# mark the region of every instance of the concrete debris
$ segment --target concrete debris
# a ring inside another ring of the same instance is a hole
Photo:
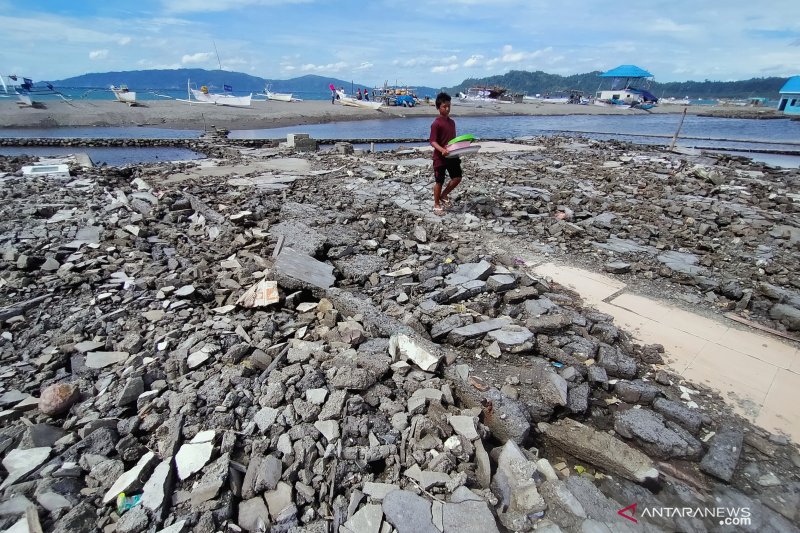
[[[716,531],[719,520],[704,516],[653,519],[637,514],[638,526],[616,512],[635,502],[650,508],[749,507],[755,529],[797,532],[800,457],[793,443],[738,419],[714,391],[684,381],[663,365],[669,355],[660,345],[642,346],[608,315],[588,307],[574,292],[534,275],[529,265],[551,255],[641,282],[685,301],[741,314],[786,334],[799,330],[800,297],[792,273],[798,271],[797,170],[778,171],[730,156],[687,156],[613,142],[552,138],[517,141],[520,152],[486,152],[464,161],[466,180],[445,217],[430,215],[430,190],[420,182],[424,154],[346,151],[286,153],[286,146],[243,148],[220,138],[195,141],[216,158],[210,161],[80,169],[77,186],[55,187],[44,177],[17,174],[29,156],[0,158],[0,291],[0,455],[3,464],[0,530],[91,531],[432,532],[513,531]],[[122,493],[141,500],[120,515],[114,504]]]

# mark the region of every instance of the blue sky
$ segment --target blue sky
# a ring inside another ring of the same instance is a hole
[[[376,86],[384,82],[439,87],[456,85],[466,78],[500,74],[513,70],[536,70],[565,75],[610,69],[620,64],[635,64],[649,70],[659,82],[694,80],[736,80],[754,77],[800,75],[800,0],[719,0],[614,2],[596,0],[550,1],[538,0],[338,1],[294,0],[74,0],[0,0],[0,73],[25,75],[34,79],[60,79],[91,72],[176,68],[218,68],[215,42],[223,68],[279,80],[313,73]]]

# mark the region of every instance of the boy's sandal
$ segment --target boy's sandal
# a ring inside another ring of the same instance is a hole
[[[451,208],[453,205],[451,200],[447,199],[441,199],[441,202],[445,209],[446,208]]]
[[[440,207],[434,207],[433,213],[438,216],[442,216],[446,213],[445,212],[444,208]]]

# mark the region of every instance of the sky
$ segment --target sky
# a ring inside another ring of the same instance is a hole
[[[0,0],[0,74],[16,74],[39,80],[54,80],[95,72],[184,68],[225,69],[270,79],[287,79],[312,74],[375,86],[387,83],[448,88],[468,79],[503,74],[511,70],[541,71],[563,75],[609,70],[621,64],[635,64],[651,72],[657,81],[730,81],[760,77],[800,75],[800,0],[646,0],[641,2],[518,0],[359,1],[339,0],[131,0]]]

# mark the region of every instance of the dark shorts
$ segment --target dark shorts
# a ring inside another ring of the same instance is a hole
[[[445,166],[434,167],[434,174],[436,183],[443,184],[445,179],[445,172],[449,175],[450,179],[460,179],[462,176],[461,162],[459,157],[445,159]]]

